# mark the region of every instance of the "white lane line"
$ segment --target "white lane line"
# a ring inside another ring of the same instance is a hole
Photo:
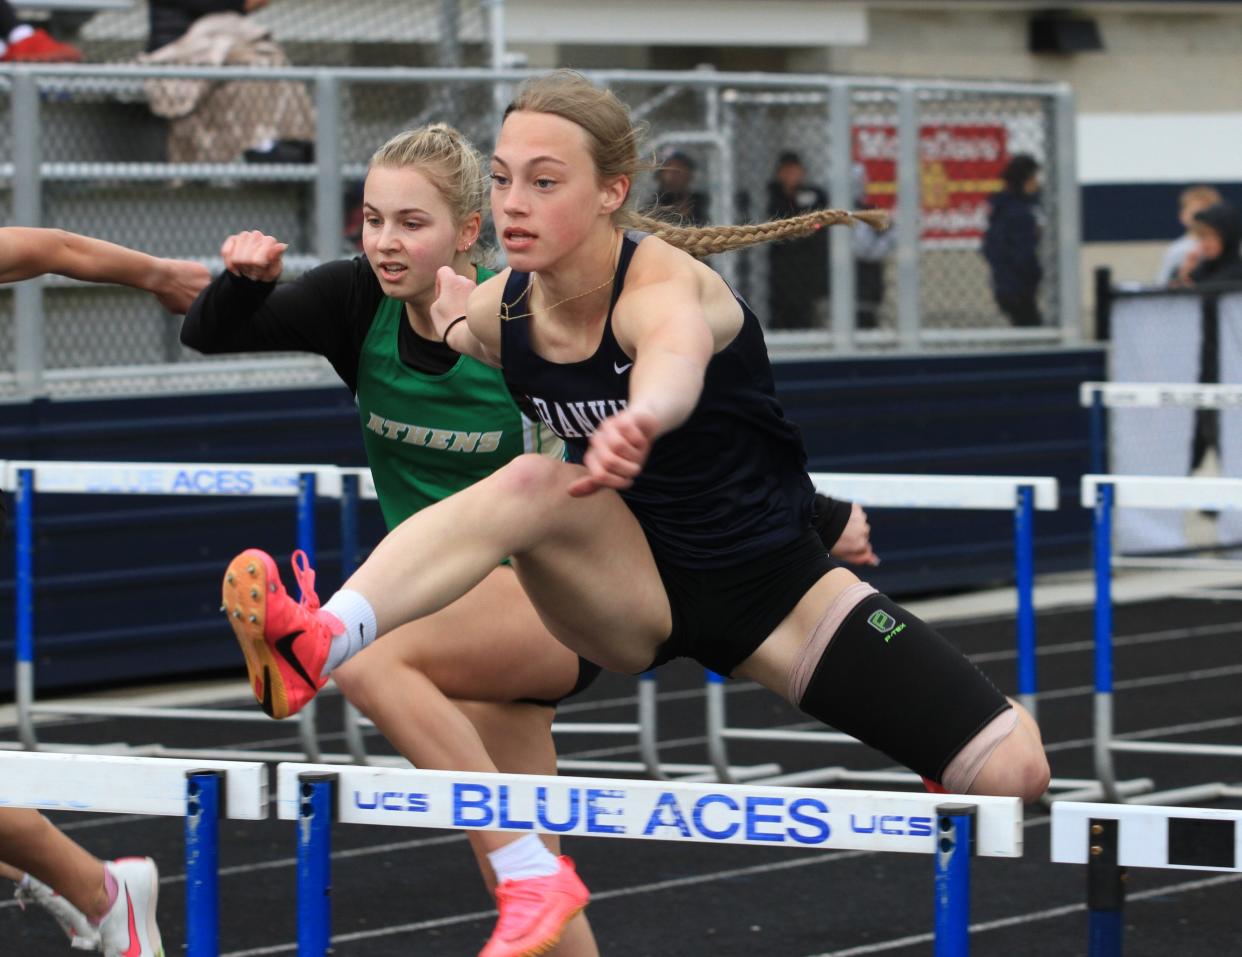
[[[331,852],[331,858],[335,861],[352,859],[379,853],[390,853],[456,843],[463,843],[467,840],[464,833],[456,832],[450,834],[370,846]],[[249,875],[255,872],[296,866],[296,856],[218,868],[218,877]],[[164,874],[160,878],[160,885],[184,883],[186,874]],[[19,905],[17,900],[0,901],[0,910]]]
[[[969,933],[973,935],[1013,926],[1047,920],[1086,911],[1086,903],[1076,903],[970,925]],[[1133,903],[1156,897],[1169,896],[1209,888],[1242,880],[1242,875],[1231,874],[1159,887],[1127,895],[1126,903]],[[812,957],[853,957],[890,951],[932,942],[935,936],[931,933],[925,933],[814,955]]]
[[[869,851],[845,851],[835,854],[822,854],[790,861],[746,867],[592,893],[592,903],[741,877],[765,874],[819,864],[847,860],[876,853]],[[422,921],[337,935],[331,937],[331,944],[336,945],[458,925],[496,918],[496,910],[490,909]],[[256,957],[297,951],[297,943],[284,943],[222,954],[222,957]]]
[[[1114,681],[1113,690],[1156,687],[1186,681],[1208,680],[1242,674],[1242,665],[1231,665],[1214,668],[1192,670],[1171,674]],[[1040,702],[1082,696],[1096,693],[1093,684],[1039,692],[1035,695]]]
[[[1113,647],[1130,647],[1191,638],[1215,636],[1242,632],[1242,622],[1230,622],[1209,625],[1163,630],[1113,638]],[[1094,638],[1041,645],[1036,650],[1037,657],[1094,651]],[[1003,650],[968,655],[974,663],[1011,660],[1017,658],[1017,649]]]

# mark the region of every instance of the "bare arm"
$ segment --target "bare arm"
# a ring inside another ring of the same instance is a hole
[[[211,279],[206,266],[188,261],[159,258],[115,244],[56,229],[11,227],[0,229],[0,282],[15,282],[50,273],[91,282],[115,283],[150,292],[171,312],[184,313],[197,295]]]
[[[704,292],[694,270],[676,269],[658,281],[645,283],[625,292],[614,315],[619,341],[633,349],[634,365],[630,375],[628,408],[606,419],[592,436],[583,463],[590,474],[572,485],[569,493],[583,496],[601,487],[628,488],[641,471],[655,440],[686,422],[697,404],[702,391],[707,365],[717,347],[717,336],[704,305]]]
[[[499,319],[499,303],[507,271],[478,285],[446,266],[437,270],[437,297],[431,308],[433,326],[450,348],[495,368],[500,368]]]
[[[630,377],[629,410],[654,419],[654,439],[684,424],[697,404],[702,390],[707,365],[715,350],[714,336],[705,315],[696,278],[689,274],[677,276],[633,290],[625,304],[619,322],[624,324],[626,336],[633,344],[635,361]]]

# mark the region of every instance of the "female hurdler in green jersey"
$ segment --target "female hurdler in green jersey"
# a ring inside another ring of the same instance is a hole
[[[192,305],[182,328],[182,342],[204,353],[294,349],[323,354],[356,396],[366,451],[386,523],[392,528],[411,514],[489,474],[521,453],[541,449],[560,457],[559,439],[549,445],[515,405],[499,372],[450,350],[433,332],[429,314],[437,269],[447,265],[474,280],[491,274],[474,264],[487,180],[476,152],[456,130],[440,125],[400,133],[373,155],[365,184],[363,245],[366,256],[323,265],[277,287],[285,244],[254,230],[229,237],[221,248],[226,269]],[[556,758],[550,728],[556,702],[583,686],[599,671],[552,638],[538,618],[511,568],[500,566],[458,603],[438,615],[403,627],[332,673],[339,687],[403,755],[418,767],[470,771],[555,774]],[[556,841],[498,832],[471,831],[468,835],[488,884],[555,865]],[[584,915],[567,925],[556,955],[586,957],[598,953]],[[273,701],[268,713],[281,717],[297,708]]]

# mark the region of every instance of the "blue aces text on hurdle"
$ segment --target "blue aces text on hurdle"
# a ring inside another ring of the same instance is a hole
[[[467,828],[486,828],[697,841],[763,843],[820,846],[834,843],[834,828],[843,833],[884,836],[895,839],[929,839],[935,826],[931,816],[851,812],[834,815],[821,797],[753,794],[739,795],[721,792],[686,794],[673,789],[628,791],[624,788],[579,786],[548,788],[454,782],[451,788],[451,813],[443,816],[434,795],[410,791],[352,790],[354,808],[374,812],[412,812],[425,817],[425,825]]]

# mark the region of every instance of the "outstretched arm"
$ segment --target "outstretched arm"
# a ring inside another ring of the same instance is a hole
[[[700,399],[707,366],[715,350],[715,338],[704,309],[699,283],[693,273],[681,272],[625,293],[623,317],[625,336],[633,346],[635,361],[630,375],[628,406],[623,412],[607,417],[592,436],[583,463],[590,473],[569,488],[572,495],[585,495],[601,487],[627,489],[640,472],[655,440],[686,422]]]
[[[156,257],[112,243],[56,229],[10,227],[0,229],[0,282],[15,282],[50,273],[58,274],[85,281],[119,284],[150,292],[171,312],[183,314],[210,279],[209,271],[200,263]]]

